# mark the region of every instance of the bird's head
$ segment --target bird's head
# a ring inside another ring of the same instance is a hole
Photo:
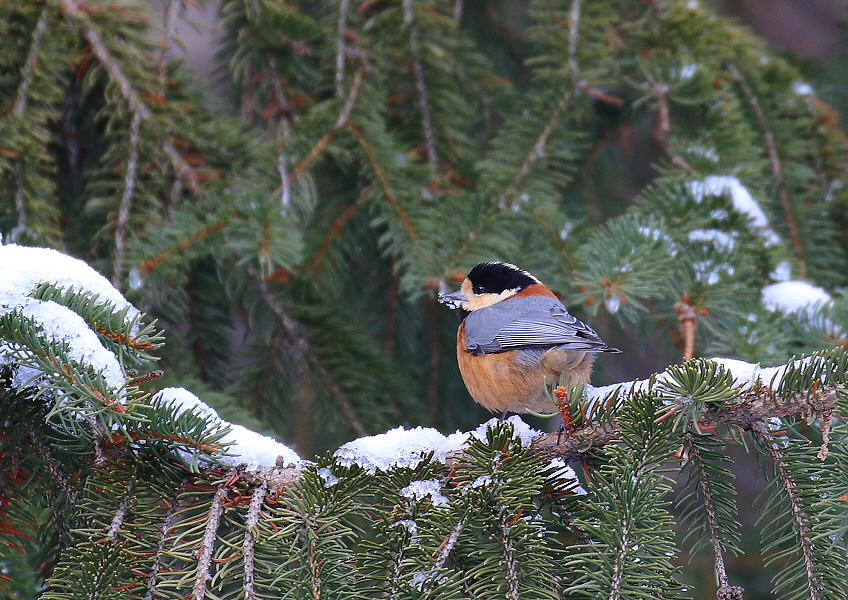
[[[487,307],[513,296],[532,285],[541,283],[534,276],[512,264],[498,261],[479,264],[470,271],[456,292],[439,295],[439,302],[443,303],[454,309],[458,308],[467,313]]]

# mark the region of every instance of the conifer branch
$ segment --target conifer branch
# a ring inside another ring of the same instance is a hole
[[[753,112],[763,134],[767,149],[773,177],[778,185],[778,192],[790,237],[798,262],[800,279],[805,279],[807,275],[807,267],[804,249],[795,215],[792,209],[784,176],[780,157],[775,139],[758,98],[754,93],[743,73],[734,64],[727,62],[726,67],[744,94]]]
[[[15,165],[15,202],[17,221],[16,227],[22,230],[26,227],[27,219],[27,211],[23,175],[23,164],[20,158]]]
[[[804,564],[808,591],[810,600],[823,600],[822,589],[819,579],[815,572],[816,559],[814,553],[811,536],[810,517],[804,510],[798,495],[797,486],[785,459],[773,437],[762,421],[751,423],[748,429],[756,436],[771,458],[777,469],[778,475],[790,504]]]
[[[685,159],[674,153],[669,142],[669,138],[671,131],[671,119],[668,101],[668,95],[671,90],[667,84],[661,83],[651,86],[651,91],[657,103],[657,110],[654,116],[652,127],[652,137],[655,142],[669,158],[673,164],[688,174],[692,174],[694,170]]]
[[[463,14],[464,6],[463,0],[455,0],[454,4],[453,17],[456,24],[460,24],[462,19]]]
[[[344,96],[345,62],[345,31],[347,27],[347,17],[349,6],[349,0],[339,0],[339,14],[336,44],[336,70],[335,75],[336,91],[336,95],[340,98]]]
[[[439,165],[434,132],[428,96],[428,92],[424,76],[418,37],[419,33],[418,28],[413,23],[414,14],[412,0],[403,0],[403,15],[404,25],[409,28],[409,44],[412,70],[419,98],[419,104],[421,116],[421,122],[425,151],[431,168],[435,169]]]
[[[354,74],[354,78],[346,100],[339,115],[331,128],[322,135],[315,144],[307,153],[305,157],[298,163],[292,171],[289,182],[293,183],[298,179],[310,168],[312,164],[331,142],[339,130],[347,126],[349,118],[355,106],[364,77],[363,69],[359,69]]]
[[[684,446],[686,454],[694,461],[692,462],[698,481],[698,487],[703,499],[703,507],[706,514],[706,521],[709,537],[715,558],[715,570],[719,588],[725,588],[729,585],[724,560],[722,544],[717,532],[717,521],[712,492],[708,484],[708,476],[703,466],[703,459],[691,433],[687,433],[684,437]]]
[[[131,478],[127,484],[126,493],[114,515],[107,530],[107,537],[113,547],[118,541],[118,534],[126,517],[127,512],[130,503],[135,492],[134,487],[134,482]]]
[[[145,261],[140,265],[139,270],[140,274],[144,275],[149,273],[157,268],[177,251],[185,249],[194,243],[204,239],[222,230],[230,223],[231,219],[226,219],[211,224],[204,228],[180,240],[176,246],[163,249],[161,252],[151,259]]]
[[[32,40],[25,61],[21,81],[17,93],[15,102],[11,114],[16,119],[22,119],[25,111],[28,99],[28,91],[34,76],[42,41],[44,36],[50,12],[53,7],[50,3],[46,3],[41,12],[32,36]]]
[[[168,539],[174,516],[179,505],[179,494],[188,482],[188,478],[184,478],[174,490],[174,495],[168,503],[168,508],[161,526],[159,529],[160,533],[155,554],[152,561],[150,573],[147,584],[147,591],[143,600],[154,600],[159,597],[157,588],[158,578],[162,565],[161,558],[164,552],[166,543]]]
[[[321,262],[324,256],[334,241],[341,233],[346,224],[351,220],[361,205],[365,195],[361,193],[358,198],[343,211],[330,227],[324,239],[316,251],[310,264],[309,273],[309,278],[314,278]]]
[[[120,288],[121,278],[123,270],[123,259],[125,248],[125,237],[136,180],[136,174],[139,155],[141,118],[139,113],[134,113],[130,130],[130,151],[128,156],[124,181],[124,191],[119,206],[115,229],[115,253],[113,261],[112,285],[116,288]]]
[[[377,177],[382,187],[387,200],[397,214],[411,240],[416,240],[418,236],[416,231],[411,221],[400,203],[391,186],[386,172],[380,163],[372,147],[359,128],[350,122],[346,127],[355,137],[365,153],[374,173]]]
[[[59,468],[53,454],[43,442],[35,430],[30,427],[29,435],[38,453],[41,457],[53,481],[57,483],[71,504],[75,503],[76,494],[75,490],[66,476]]]
[[[255,547],[256,539],[255,532],[268,489],[267,482],[262,481],[259,485],[253,488],[250,502],[245,521],[245,534],[243,544],[244,567],[243,584],[244,600],[254,600],[255,594]]]
[[[262,297],[270,309],[275,314],[287,337],[298,350],[319,378],[323,382],[351,429],[359,436],[367,436],[367,431],[357,415],[350,401],[319,359],[315,354],[306,338],[300,333],[298,324],[290,317],[280,301],[273,296],[266,280],[259,275],[253,267],[249,266],[248,271],[252,276],[259,290]]]
[[[142,120],[149,120],[152,116],[151,111],[142,100],[117,61],[113,58],[101,36],[92,26],[85,13],[90,10],[88,3],[81,3],[77,0],[60,0],[63,10],[69,15],[81,23],[82,33],[91,46],[92,51],[109,74],[110,78],[118,85],[122,95],[128,104],[132,112],[138,114]]]
[[[581,12],[581,0],[572,0],[569,18],[568,47],[568,63],[576,85],[580,88],[585,87],[585,82],[580,80],[580,70],[576,56],[578,43],[579,24]]]
[[[513,542],[510,536],[510,532],[512,521],[508,517],[505,507],[501,507],[499,512],[498,519],[500,531],[499,539],[501,543],[502,558],[506,569],[507,597],[510,600],[520,600],[518,569],[515,556]]]
[[[502,193],[499,198],[503,202],[509,204],[517,192],[519,187],[534,165],[544,154],[548,142],[556,127],[562,118],[562,114],[571,99],[571,92],[566,92],[553,109],[545,126],[540,133],[531,151],[525,158],[517,172],[513,180],[509,185]]]
[[[204,600],[206,595],[206,585],[211,576],[210,570],[212,562],[212,556],[224,506],[224,501],[229,489],[225,479],[218,487],[210,504],[204,533],[198,553],[196,574],[191,596],[193,600]]]

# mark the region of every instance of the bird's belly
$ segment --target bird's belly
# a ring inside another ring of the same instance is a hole
[[[561,374],[565,373],[568,386],[588,380],[594,355],[580,352],[566,352],[558,348],[544,349],[521,349],[492,354],[472,355],[466,351],[464,340],[458,339],[457,353],[460,371],[467,388],[474,400],[488,410],[495,411],[555,413],[557,408],[545,393],[545,387],[559,384]]]

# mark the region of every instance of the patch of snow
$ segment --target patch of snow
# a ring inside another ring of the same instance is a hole
[[[404,497],[419,501],[429,495],[433,506],[446,506],[450,504],[449,499],[441,493],[441,485],[439,480],[434,479],[432,480],[419,480],[413,481],[407,486],[400,490],[400,494]]]
[[[693,230],[688,233],[688,239],[692,242],[708,242],[718,249],[732,251],[735,245],[735,238],[738,234],[735,232],[730,233],[724,232],[714,229],[707,229],[705,230]]]
[[[762,291],[762,300],[766,307],[775,312],[780,311],[787,315],[802,312],[810,312],[832,302],[830,294],[823,289],[803,281],[797,281],[787,280],[764,287]]]
[[[317,470],[317,474],[323,479],[325,488],[333,487],[339,482],[339,478],[327,467],[323,467]]]
[[[771,273],[771,277],[774,281],[779,282],[788,281],[791,277],[792,268],[791,267],[791,263],[787,261],[782,261],[776,265],[775,270]]]
[[[542,435],[541,431],[532,428],[528,425],[517,415],[513,415],[504,421],[513,424],[514,434],[518,436],[523,446],[528,447],[536,437]],[[477,427],[474,431],[470,432],[470,435],[485,442],[487,434],[487,429],[491,426],[499,422],[499,419],[495,417]]]
[[[814,91],[813,87],[809,84],[804,82],[794,82],[792,85],[793,93],[797,95],[804,96],[810,96],[814,95]]]
[[[691,181],[686,184],[695,202],[701,202],[706,195],[720,195],[728,192],[735,210],[748,216],[754,229],[764,237],[767,247],[780,243],[780,239],[772,229],[765,214],[758,203],[744,185],[735,176],[711,175],[700,181]]]
[[[566,463],[562,458],[558,457],[549,461],[546,468],[555,469],[551,477],[556,480],[570,480],[579,481],[573,468]],[[572,488],[572,491],[577,494],[587,494],[586,490],[582,486],[578,485]]]
[[[237,424],[232,424],[222,420],[214,409],[206,404],[195,395],[184,388],[169,387],[161,390],[153,397],[153,401],[165,405],[170,405],[176,408],[177,415],[190,411],[197,415],[201,416],[220,426],[228,426],[231,430],[218,441],[222,444],[229,445],[228,454],[220,459],[226,464],[235,466],[244,464],[249,469],[254,470],[259,467],[268,467],[293,465],[299,467],[302,463],[300,458],[293,450],[271,438],[260,434]]]
[[[335,455],[345,467],[357,464],[373,474],[378,469],[384,471],[399,467],[415,468],[421,461],[423,455],[433,452],[433,459],[442,462],[446,460],[448,453],[461,449],[468,438],[468,434],[457,432],[446,437],[434,428],[419,427],[408,430],[398,427],[381,434],[359,438],[346,443],[335,452]]]

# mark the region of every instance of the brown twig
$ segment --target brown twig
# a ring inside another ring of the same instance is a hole
[[[654,116],[652,124],[652,138],[655,142],[669,158],[673,164],[688,174],[692,174],[695,171],[687,161],[673,152],[669,141],[669,137],[671,132],[671,119],[668,101],[668,96],[670,89],[667,84],[657,84],[650,88],[657,102],[657,111]]]
[[[684,362],[694,358],[695,340],[697,327],[696,312],[686,296],[682,300],[675,303],[674,308],[678,317],[679,328],[684,341],[683,358]]]
[[[800,279],[807,278],[807,267],[804,249],[795,215],[792,209],[785,180],[782,171],[782,164],[775,139],[758,98],[754,93],[743,73],[733,63],[727,63],[726,67],[746,98],[762,131],[768,152],[773,177],[778,185],[778,192],[791,240],[798,262]]]
[[[351,220],[361,205],[365,194],[361,194],[354,203],[350,204],[332,224],[325,238],[316,251],[310,264],[309,273],[309,278],[314,278],[318,268],[324,256],[333,242],[341,233],[346,224]]]
[[[411,240],[417,240],[418,235],[411,221],[400,203],[391,186],[386,172],[381,165],[372,147],[359,128],[350,123],[346,127],[355,137],[365,153],[371,166],[381,185],[387,200],[396,212],[399,218]]]

